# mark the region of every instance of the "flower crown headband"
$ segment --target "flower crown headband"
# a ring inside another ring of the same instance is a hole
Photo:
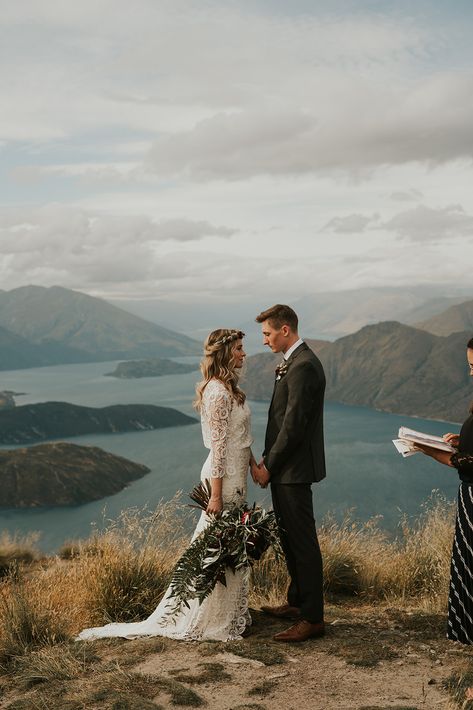
[[[219,347],[224,345],[231,341],[236,340],[242,337],[243,337],[243,333],[240,331],[235,331],[230,334],[225,336],[220,340],[216,341],[213,345],[213,346],[217,346]]]

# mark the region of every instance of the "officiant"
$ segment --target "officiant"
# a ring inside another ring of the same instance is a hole
[[[465,644],[473,644],[473,404],[469,416],[464,423],[459,434],[449,433],[444,435],[444,439],[457,450],[453,453],[439,450],[420,443],[415,443],[415,449],[433,458],[440,463],[456,468],[460,478],[454,539],[452,552],[448,609],[448,617],[447,638]],[[471,377],[473,375],[473,337],[467,342],[467,359]]]

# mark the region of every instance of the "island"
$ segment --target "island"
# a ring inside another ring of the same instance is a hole
[[[142,477],[151,470],[147,467],[119,456],[114,455],[99,448],[59,442],[12,450],[0,450],[1,487],[0,492],[0,508],[24,508],[77,505],[100,499],[120,491],[133,481]]]
[[[149,377],[156,377],[166,375],[185,374],[195,371],[199,368],[199,364],[182,364],[166,358],[151,358],[153,359],[133,360],[119,363],[114,371],[104,375],[124,379],[129,379]]]
[[[195,424],[198,420],[172,408],[145,404],[114,405],[101,408],[86,407],[64,402],[44,402],[46,403],[29,404],[0,410],[0,444],[7,445],[33,443],[53,439],[67,438],[89,434],[152,430],[162,428]]]

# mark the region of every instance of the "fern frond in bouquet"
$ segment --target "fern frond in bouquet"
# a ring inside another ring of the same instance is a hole
[[[197,598],[200,604],[208,597],[218,582],[226,586],[226,573],[234,573],[238,570],[249,570],[254,561],[258,560],[271,545],[274,549],[277,556],[282,555],[274,511],[266,511],[259,506],[243,504],[226,509],[217,517],[213,517],[207,526],[190,545],[178,561],[170,584],[173,603],[170,609],[170,615],[177,614],[183,605],[189,608],[189,601]],[[198,508],[206,509],[210,495],[210,484],[207,480],[194,488],[190,496],[197,504]]]

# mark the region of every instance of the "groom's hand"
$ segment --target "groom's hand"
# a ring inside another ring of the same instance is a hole
[[[270,475],[264,463],[263,458],[258,465],[257,468],[256,480],[262,488],[266,488],[270,480]]]

